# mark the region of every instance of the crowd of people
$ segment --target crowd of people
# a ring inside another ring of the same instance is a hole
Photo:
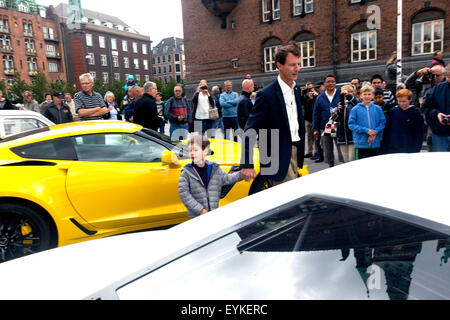
[[[28,90],[23,93],[24,103],[20,108],[39,112],[55,123],[76,121],[108,119],[129,121],[165,134],[167,125],[172,139],[189,139],[189,148],[193,163],[184,168],[181,175],[179,189],[180,196],[192,217],[208,212],[218,206],[220,186],[243,179],[249,181],[256,178],[252,154],[254,145],[250,141],[257,141],[261,155],[270,155],[274,144],[279,148],[278,157],[260,163],[260,175],[272,186],[298,177],[297,168],[302,168],[305,157],[317,162],[325,162],[332,168],[335,164],[335,146],[341,163],[388,153],[420,153],[425,136],[429,151],[450,151],[450,63],[446,67],[441,52],[436,52],[430,66],[415,71],[393,90],[388,89],[382,75],[374,74],[367,82],[355,77],[347,84],[338,89],[335,75],[328,75],[319,83],[307,82],[303,89],[296,85],[300,68],[300,54],[295,44],[289,44],[278,49],[274,58],[279,73],[277,79],[263,88],[256,88],[251,75],[247,74],[240,84],[240,93],[233,91],[233,81],[225,81],[223,89],[217,86],[210,88],[206,80],[200,81],[193,96],[189,99],[183,95],[183,86],[179,84],[174,87],[173,96],[164,102],[155,82],[147,81],[141,89],[130,75],[125,86],[125,97],[119,107],[112,92],[107,92],[104,97],[93,91],[94,81],[89,73],[79,76],[82,90],[73,97],[68,93],[57,92],[45,94],[45,101],[39,105]],[[219,131],[227,139],[236,139],[234,132],[240,129],[245,133],[240,171],[228,176],[216,165],[205,160],[209,147],[209,138],[214,138]],[[277,131],[276,138],[270,137],[263,144],[256,137],[261,130]],[[0,91],[0,109],[17,109]],[[210,193],[199,192],[206,188]]]

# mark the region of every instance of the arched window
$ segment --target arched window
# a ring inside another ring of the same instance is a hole
[[[296,35],[293,39],[297,44],[299,46],[301,58],[301,68],[315,67],[315,37],[313,33],[306,31],[302,31]]]
[[[30,74],[38,72],[37,71],[37,62],[35,58],[29,58],[27,59],[28,69]]]
[[[376,60],[377,54],[376,55],[377,47],[377,31],[368,29],[366,21],[362,21],[352,26],[350,30],[351,52],[351,62],[359,62],[372,60]]]
[[[282,43],[280,39],[275,37],[271,37],[263,42],[264,58],[264,71],[267,72],[271,72],[276,71],[275,56],[276,49],[281,46]]]
[[[13,73],[14,71],[14,64],[13,57],[11,56],[4,55],[2,61],[3,59],[3,65],[5,73]]]
[[[445,13],[439,10],[433,9],[425,10],[416,13],[412,18],[412,55],[416,55],[429,54],[443,49],[444,29],[444,23]]]

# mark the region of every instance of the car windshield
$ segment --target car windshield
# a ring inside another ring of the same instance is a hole
[[[51,129],[48,127],[42,127],[40,128],[31,130],[16,134],[12,135],[2,139],[0,139],[0,143],[5,142],[12,141],[21,138],[44,132],[48,131]]]
[[[347,200],[338,202],[314,197],[274,209],[269,215],[248,222],[245,226],[202,247],[120,288],[117,292],[120,299],[137,298],[158,299],[300,299],[450,299],[450,235],[440,232],[447,227],[434,231],[434,226],[425,222],[423,226],[399,220],[398,216],[411,217],[402,213],[386,214],[386,208],[363,208]]]
[[[159,141],[163,141],[167,146],[171,148],[171,150],[175,152],[179,157],[181,159],[189,158],[189,150],[187,145],[185,142],[174,139],[164,134],[162,134],[156,131],[145,128],[143,128],[139,131],[144,134],[155,138],[159,140]]]

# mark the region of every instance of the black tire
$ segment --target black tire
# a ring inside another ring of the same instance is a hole
[[[251,195],[269,188],[272,187],[272,186],[269,180],[265,177],[258,174],[255,178],[249,190],[249,195]]]
[[[33,209],[24,205],[12,203],[2,203],[0,206],[0,263],[54,247],[57,245],[51,240],[54,239],[51,226],[47,221],[40,213]]]

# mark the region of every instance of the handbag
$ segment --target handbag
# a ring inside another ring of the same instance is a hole
[[[209,119],[212,120],[217,120],[219,117],[218,108],[214,105],[215,106],[211,106],[209,110]]]

